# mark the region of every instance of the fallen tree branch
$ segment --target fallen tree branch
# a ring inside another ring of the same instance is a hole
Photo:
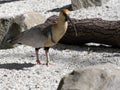
[[[68,44],[77,45],[81,45],[86,43],[90,43],[91,42],[104,44],[111,45],[116,47],[120,47],[120,21],[111,21],[103,20],[99,18],[95,18],[91,19],[81,19],[83,20],[72,19],[72,20],[76,27],[77,28],[78,36],[76,37],[72,26],[69,22],[69,26],[67,32],[64,36],[60,41],[60,43]],[[58,18],[57,16],[53,16],[49,18],[48,18],[46,22],[47,23],[53,23],[57,22],[57,18]]]

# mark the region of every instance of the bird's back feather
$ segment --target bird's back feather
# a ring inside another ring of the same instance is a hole
[[[22,44],[30,46],[37,48],[42,47],[44,47],[44,42],[47,41],[49,35],[50,33],[51,27],[50,23],[49,25],[47,24],[40,24],[42,25],[38,25],[30,29],[20,33],[18,36],[11,40],[11,43],[14,44]]]

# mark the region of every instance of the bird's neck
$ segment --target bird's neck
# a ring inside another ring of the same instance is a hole
[[[66,21],[58,20],[57,27],[57,28],[62,29],[57,31],[59,32],[66,32],[68,26],[68,22]]]
[[[53,36],[53,38],[55,42],[58,42],[63,36],[66,32],[67,31],[68,23],[69,22],[65,21],[59,19],[57,25],[56,23],[53,27],[53,32],[52,30]]]

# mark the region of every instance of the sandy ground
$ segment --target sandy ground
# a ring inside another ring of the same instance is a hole
[[[119,65],[120,67],[120,50],[118,49],[99,46],[93,45],[95,46],[74,46],[58,44],[50,49],[50,57],[54,65],[51,65],[48,67],[44,65],[37,65],[35,55],[34,48],[27,46],[19,46],[13,49],[4,50],[0,50],[0,90],[56,90],[58,86],[60,79],[65,75],[73,70],[77,68],[85,67],[90,65],[94,65],[107,62]],[[0,16],[2,17],[13,16],[17,14],[20,14],[25,12],[36,11],[41,13],[47,17],[52,15],[54,14],[58,14],[58,12],[46,12],[55,8],[60,8],[66,5],[70,4],[70,0],[41,0],[41,3],[40,0],[20,0],[22,1],[18,1],[6,3],[1,3],[0,6]],[[109,10],[105,11],[99,12],[100,14],[95,13],[91,13],[92,15],[88,14],[89,11],[93,12],[93,11],[95,7],[93,7],[93,9],[88,11],[83,9],[75,12],[78,13],[82,12],[81,16],[76,14],[71,14],[72,17],[81,18],[85,18],[84,14],[87,17],[101,17],[106,16],[103,18],[107,19],[111,19],[118,20],[120,15],[118,11],[115,10],[120,10],[119,5],[120,7],[120,4],[118,4],[119,0],[114,0],[115,2],[113,3],[117,2],[115,6],[110,6]],[[45,57],[44,50],[42,49],[41,48],[39,54],[41,59],[45,62]],[[105,9],[105,6],[101,7]],[[111,4],[106,4],[107,6]],[[100,10],[99,6],[97,8]],[[87,13],[82,13],[85,12]]]
[[[107,62],[112,63],[119,65],[120,65],[120,60],[119,62],[120,57],[120,53],[119,49],[115,49],[104,47],[100,47],[90,46],[92,47],[84,46],[81,47],[77,46],[72,46],[59,44],[54,47],[50,49],[50,55],[52,62],[54,62],[55,65],[51,65],[48,67],[44,65],[36,65],[36,60],[35,55],[34,48],[25,46],[20,46],[13,49],[7,50],[1,50],[0,53],[1,54],[0,57],[0,90],[56,90],[57,87],[61,78],[66,74],[77,68],[85,67],[90,65],[94,65]],[[43,48],[42,50],[41,48],[39,53],[41,58],[45,63],[45,56]]]

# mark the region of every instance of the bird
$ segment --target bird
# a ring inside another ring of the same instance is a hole
[[[53,63],[50,62],[49,53],[49,48],[57,44],[59,41],[65,34],[67,30],[68,26],[68,21],[70,21],[70,22],[73,26],[76,33],[77,34],[76,28],[69,16],[70,12],[68,9],[62,9],[59,14],[58,19],[58,20],[56,23],[52,24],[42,23],[44,24],[37,25],[29,29],[22,32],[14,38],[10,39],[9,42],[10,43],[14,45],[16,44],[20,44],[34,47],[35,49],[36,56],[36,60],[37,64],[43,64],[41,60],[39,58],[39,50],[40,48],[44,48],[46,57],[46,63],[45,63],[47,66]]]

